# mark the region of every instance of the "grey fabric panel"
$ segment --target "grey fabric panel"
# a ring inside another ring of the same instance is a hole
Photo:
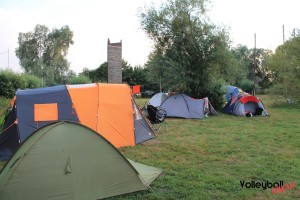
[[[153,131],[150,127],[148,123],[147,123],[139,109],[135,102],[136,101],[132,101],[132,105],[134,110],[134,130],[135,144],[138,144],[156,137]]]
[[[143,118],[141,119],[135,119],[134,123],[135,129],[135,143],[138,144],[151,139],[156,137],[154,133],[145,120]]]
[[[236,115],[241,116],[245,116],[245,113],[244,104],[240,103],[242,102],[237,102],[234,109],[233,110],[233,114]]]
[[[190,118],[195,118],[195,119],[199,118],[203,118],[205,117],[204,108],[204,103],[206,102],[202,99],[197,99],[191,100],[193,99],[188,99],[187,101],[189,109]]]
[[[214,108],[210,103],[209,101],[209,114],[216,115],[218,114]]]
[[[173,117],[186,118],[190,118],[189,110],[186,103],[184,98],[183,95],[179,94],[171,96],[169,98],[164,101],[160,107],[166,111],[167,113],[167,117]]]
[[[155,106],[153,107],[157,107],[161,106],[162,102],[169,97],[164,93],[158,93],[156,94],[150,99],[148,104]]]
[[[244,104],[244,112],[248,112],[255,113],[256,112],[257,104],[256,102],[246,102],[248,103]]]
[[[268,116],[269,115],[264,106],[262,102],[260,101],[258,104],[258,105],[262,110],[263,108],[262,116]]]

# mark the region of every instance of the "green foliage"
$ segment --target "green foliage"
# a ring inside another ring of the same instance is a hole
[[[80,73],[80,75],[84,75],[88,77],[93,81],[91,82],[100,82],[104,83],[108,81],[108,64],[107,62],[103,62],[97,69],[91,70],[84,68],[82,73]]]
[[[239,86],[238,84],[239,88],[240,88],[244,91],[248,93],[251,93],[253,89],[254,84],[253,81],[252,81],[248,79],[243,79],[242,81],[241,79]]]
[[[146,66],[149,70],[151,75],[150,80],[161,80],[165,88],[174,91],[186,93],[196,98],[201,98],[206,96],[210,93],[214,93],[214,91],[208,91],[216,86],[214,79],[223,79],[224,72],[230,64],[232,62],[228,45],[229,41],[228,34],[225,29],[221,29],[210,23],[206,16],[206,0],[179,0],[173,1],[169,0],[158,9],[153,6],[144,11],[140,16],[142,28],[154,42],[155,49],[150,56]],[[212,102],[215,106],[223,99],[222,94],[217,98],[214,96],[207,96],[213,99]]]
[[[220,110],[224,105],[224,94],[226,93],[226,89],[224,87],[225,84],[223,80],[219,79],[220,80],[215,79],[215,80],[210,82],[204,87],[199,88],[200,92],[202,95],[201,97],[197,97],[197,98],[201,98],[208,97],[210,101],[214,108]],[[192,96],[193,95],[188,93],[188,95]]]
[[[0,73],[0,96],[2,96],[6,98],[11,98],[15,95],[15,91],[19,88],[24,88],[25,86],[25,85],[22,80],[20,75],[8,70],[1,70]]]
[[[268,67],[274,72],[273,77],[274,85],[270,92],[277,94],[282,94],[287,98],[296,100],[300,100],[300,61],[299,57],[300,51],[300,35],[289,40],[284,44],[278,47],[274,55],[270,57],[267,63]]]
[[[230,76],[232,77],[232,81],[226,81],[232,85],[238,86],[241,87],[241,81],[246,79],[250,79],[252,78],[251,76],[252,72],[251,70],[253,66],[253,61],[251,57],[251,50],[246,47],[248,46],[243,45],[239,45],[236,47],[231,49],[231,51],[233,55],[236,60],[236,62],[234,66],[233,65],[234,69],[233,71],[235,74],[234,76]]]
[[[153,81],[148,79],[149,75],[150,74],[148,69],[140,66],[132,67],[126,60],[122,60],[122,80],[128,84],[132,86],[133,85],[141,85],[141,91],[151,90],[154,91],[159,91],[159,84],[157,80]],[[108,80],[108,63],[104,61],[97,69],[91,70],[90,70],[86,68],[79,74],[89,77],[92,81],[93,82],[107,82]]]
[[[273,54],[274,53],[270,50],[262,49],[256,49],[255,53],[256,55],[256,63],[257,65],[255,69],[255,81],[256,85],[257,85],[263,89],[267,89],[271,87],[272,85],[272,71],[266,64],[266,63]],[[252,58],[254,53],[252,53]],[[253,57],[252,60],[254,59]]]
[[[24,84],[24,88],[21,89],[27,88],[29,89],[34,88],[38,88],[42,86],[42,80],[39,78],[33,75],[27,74],[23,73],[25,74],[21,74],[21,77]]]
[[[67,81],[67,84],[85,84],[93,82],[89,79],[90,78],[82,74],[78,76],[74,76],[70,77]]]
[[[14,96],[17,89],[36,88],[41,86],[41,80],[37,77],[33,75],[25,74],[21,74],[15,73],[9,70],[1,70],[0,73],[0,96],[6,97],[7,98],[11,98]]]
[[[16,50],[16,56],[20,59],[20,63],[25,72],[39,77],[43,77],[43,85],[49,85],[62,84],[65,80],[65,74],[67,74],[69,70],[69,63],[66,58],[67,53],[70,46],[73,42],[72,39],[73,33],[68,26],[65,26],[60,29],[54,29],[50,32],[46,26],[42,25],[37,25],[33,32],[19,33],[18,42],[19,46]]]
[[[132,79],[134,79],[134,71],[133,67],[127,62],[128,61],[122,60],[122,81],[132,86],[132,85],[136,85],[136,82]]]
[[[248,92],[251,92],[253,88],[249,87],[254,84],[253,81],[255,81],[256,87],[260,87],[266,89],[270,87],[272,83],[271,80],[271,74],[272,76],[271,70],[267,67],[265,63],[273,53],[270,50],[264,49],[249,49],[244,45],[238,45],[237,47],[230,49],[233,54],[236,61],[231,64],[233,65],[227,69],[232,73],[227,76],[233,81],[226,80],[229,84],[237,86],[243,89]],[[254,66],[254,53],[255,57],[256,66]],[[255,67],[255,73],[253,72]],[[251,79],[252,83],[249,83]]]

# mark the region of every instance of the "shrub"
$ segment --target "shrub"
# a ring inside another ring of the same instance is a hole
[[[251,93],[253,88],[253,83],[254,85],[253,81],[252,81],[248,79],[243,79],[240,83],[239,87],[244,91],[250,93]]]
[[[207,98],[208,96],[209,100],[215,109],[219,109],[218,110],[222,108],[224,104],[224,96],[226,92],[226,88],[224,86],[224,82],[221,80],[217,80],[212,82],[207,89],[208,89],[207,94]]]
[[[16,89],[21,88],[24,86],[22,81],[20,75],[13,72],[9,70],[1,70],[0,73],[0,96],[2,96],[8,98],[12,98],[15,94]]]
[[[226,92],[226,87],[224,87],[225,84],[223,80],[219,79],[219,80],[214,79],[216,80],[211,79],[211,81],[204,86],[206,87],[200,87],[199,90],[199,94],[200,95],[196,96],[192,94],[187,94],[189,95],[196,98],[201,98],[208,97],[209,100],[215,109],[220,109],[223,107],[225,98],[224,97],[224,96]]]
[[[42,81],[41,79],[33,75],[27,74],[21,74],[22,81],[24,82],[24,87],[20,89],[31,88],[29,89],[33,88],[37,88],[41,87]]]
[[[70,77],[67,81],[68,84],[85,84],[93,82],[89,79],[90,78],[84,75],[80,75],[78,76],[74,76]]]
[[[1,70],[0,73],[0,96],[11,99],[14,96],[17,89],[34,88],[40,87],[41,85],[41,80],[37,77],[33,75],[26,74],[22,74],[14,73],[13,71],[9,70]]]

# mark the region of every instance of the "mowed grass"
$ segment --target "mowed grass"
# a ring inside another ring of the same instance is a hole
[[[151,185],[152,191],[137,192],[108,199],[236,199],[300,199],[300,105],[287,105],[277,97],[263,96],[258,95],[265,104],[270,117],[263,117],[245,118],[223,114],[219,111],[219,115],[200,120],[178,119],[166,119],[167,131],[158,134],[157,138],[133,147],[122,148],[121,152],[127,157],[143,164],[160,168],[163,172]],[[283,179],[284,183],[296,182],[296,187],[279,194],[273,194],[271,189],[253,188],[242,188],[239,181],[254,181],[276,182]],[[136,99],[137,103],[142,107],[147,99]]]
[[[163,169],[163,174],[151,184],[152,192],[147,192],[124,195],[115,199],[300,199],[300,105],[289,106],[283,102],[275,102],[273,97],[258,95],[264,102],[271,116],[249,118],[227,115],[220,112],[218,116],[214,116],[201,120],[177,119],[167,119],[167,132],[160,133],[156,139],[133,147],[122,148],[121,150],[125,156],[138,162]],[[263,181],[276,182],[283,179],[284,183],[296,182],[296,187],[279,194],[273,194],[271,189],[253,188],[241,188],[240,181]],[[136,99],[138,105],[143,105],[146,99]]]

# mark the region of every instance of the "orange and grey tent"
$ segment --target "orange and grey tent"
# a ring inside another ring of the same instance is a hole
[[[101,84],[95,83],[91,84],[71,85],[63,85],[51,87],[23,90],[17,90],[13,108],[5,123],[4,130],[0,137],[0,160],[7,160],[11,155],[22,142],[37,129],[42,127],[52,122],[66,120],[80,123],[94,130],[100,134],[113,144],[117,148],[125,146],[133,146],[144,141],[154,138],[155,134],[143,117],[131,94],[131,90],[129,86],[125,84]]]

